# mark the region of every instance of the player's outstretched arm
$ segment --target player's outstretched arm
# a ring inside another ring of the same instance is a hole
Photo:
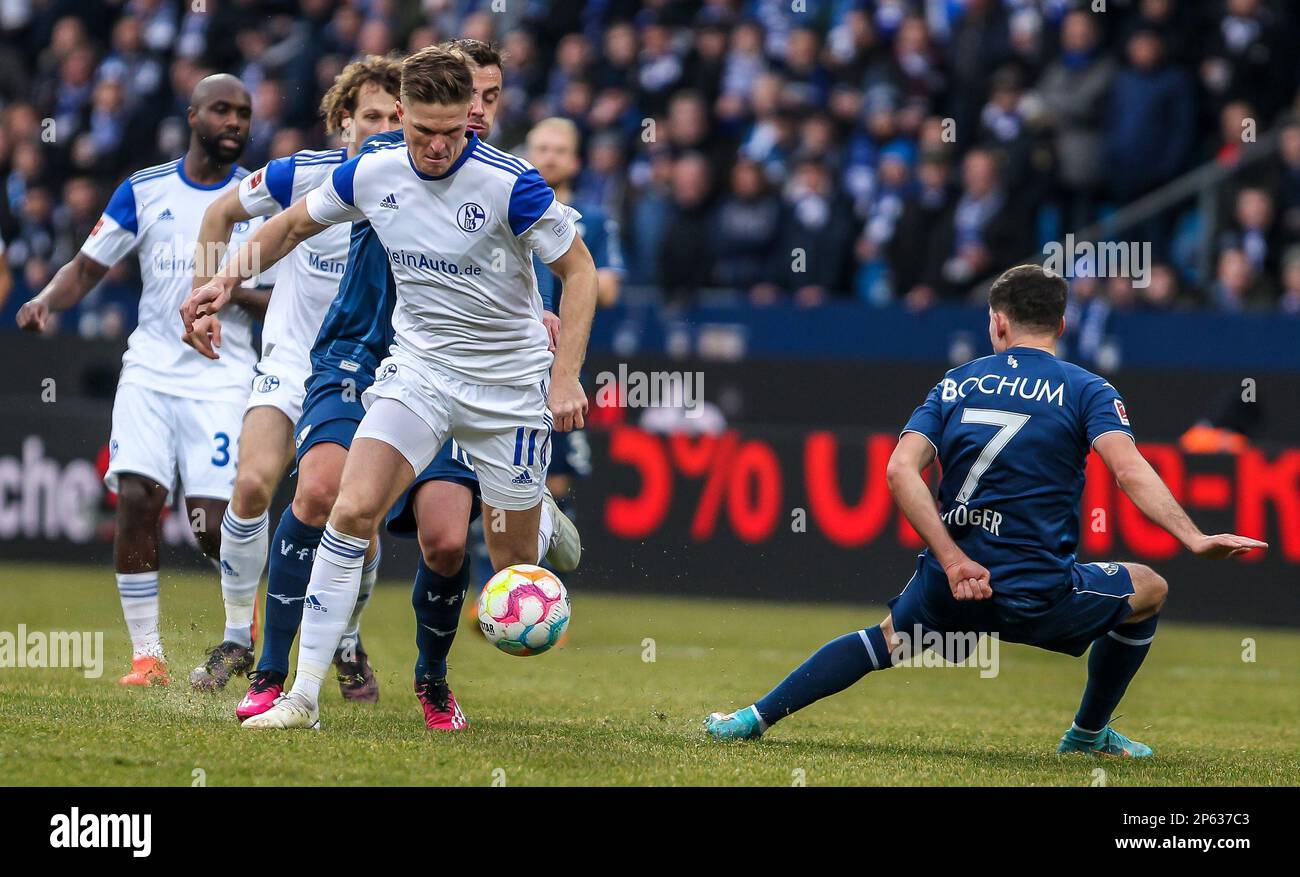
[[[17,323],[20,329],[33,332],[44,332],[50,313],[66,310],[74,306],[99,283],[108,271],[108,267],[79,252],[72,260],[60,268],[40,293],[22,305],[17,314]]]
[[[915,432],[904,432],[900,438],[887,465],[887,483],[897,504],[944,570],[955,598],[959,600],[981,600],[992,596],[989,571],[968,557],[951,537],[939,515],[933,496],[921,473],[934,461],[936,454],[929,440]]]
[[[252,218],[252,214],[242,205],[238,188],[225,193],[210,205],[204,214],[195,251],[195,271],[192,283],[192,291],[204,286],[221,265],[235,224]],[[255,320],[264,320],[271,292],[258,288],[240,286],[233,291],[232,300],[250,313]],[[191,346],[195,346],[209,358],[218,358],[210,351],[197,346],[194,341],[204,338],[211,338],[211,332],[191,332],[182,336]]]
[[[231,302],[241,282],[274,265],[300,243],[330,226],[313,220],[307,209],[306,199],[301,199],[285,211],[264,223],[251,239],[242,243],[225,264],[206,284],[194,290],[182,305],[180,311],[187,333],[192,332],[194,320],[203,315],[217,313]]]
[[[572,244],[562,256],[549,263],[548,267],[562,282],[564,294],[561,300],[560,333],[553,366],[548,405],[552,413],[557,431],[564,432],[584,427],[587,408],[587,397],[579,382],[579,372],[584,359],[597,298],[597,272],[592,258],[581,238],[575,236]]]
[[[1195,524],[1179,504],[1159,476],[1137,448],[1131,437],[1124,433],[1114,432],[1098,436],[1093,445],[1124,492],[1145,515],[1176,538],[1190,551],[1199,556],[1216,559],[1236,556],[1257,548],[1267,548],[1267,543],[1247,537],[1231,534],[1205,535]]]
[[[238,189],[233,189],[223,194],[206,209],[201,222],[195,253],[195,265],[192,290],[198,289],[208,283],[222,262],[234,227],[238,222],[250,220],[252,216],[244,207],[239,197]]]

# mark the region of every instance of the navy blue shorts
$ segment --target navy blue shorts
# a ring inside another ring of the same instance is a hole
[[[952,595],[945,573],[927,553],[919,557],[916,572],[902,593],[889,602],[895,631],[910,633],[917,625],[924,633],[996,633],[1003,641],[1021,643],[1075,656],[1082,655],[1094,640],[1118,627],[1133,611],[1127,598],[1135,591],[1128,570],[1119,563],[1073,563],[1065,581],[1044,581],[1039,589],[1030,574],[1005,574],[1001,580],[1015,596],[999,595],[999,578],[995,572],[992,580],[993,598],[979,601],[957,601]]]
[[[418,474],[413,483],[408,487],[390,510],[386,518],[386,530],[394,536],[413,538],[417,535],[413,498],[417,487],[427,481],[446,481],[461,484],[470,489],[474,496],[471,506],[470,522],[478,517],[480,512],[478,480],[472,468],[472,461],[462,448],[452,439],[447,439],[428,466]]]
[[[316,444],[327,442],[338,444],[346,449],[350,447],[357,428],[365,413],[360,396],[372,381],[372,375],[360,371],[352,372],[338,369],[313,372],[307,381],[302,413],[296,426],[295,439],[296,462],[300,463],[307,451]]]
[[[590,445],[586,435],[582,430],[574,430],[567,432],[553,432],[551,436],[552,448],[551,459],[546,475],[564,475],[581,478],[587,478],[592,472]]]

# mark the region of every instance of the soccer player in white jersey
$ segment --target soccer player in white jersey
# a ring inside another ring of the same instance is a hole
[[[345,464],[340,492],[316,556],[305,604],[297,672],[292,692],[267,711],[244,722],[246,728],[318,728],[318,691],[358,592],[363,556],[383,514],[451,436],[472,456],[480,486],[490,554],[495,568],[538,560],[538,529],[550,433],[583,427],[587,401],[578,379],[596,300],[597,272],[576,230],[577,213],[558,202],[535,169],[466,133],[473,88],[470,64],[460,51],[436,46],[417,51],[404,62],[399,104],[406,143],[365,152],[339,167],[321,187],[266,224],[245,248],[259,248],[264,265],[272,265],[295,245],[337,223],[368,219],[387,251],[397,287],[394,346],[363,398],[368,408]],[[565,285],[559,340],[552,356],[531,260],[534,250]],[[185,303],[188,319],[224,308],[245,272],[238,253],[209,283]]]
[[[243,84],[233,76],[222,74],[205,77],[194,89],[188,111],[191,134],[188,152],[179,159],[137,172],[119,186],[80,252],[17,314],[20,328],[42,332],[51,313],[70,309],[101,281],[110,267],[133,251],[138,257],[142,282],[138,326],[130,336],[114,403],[107,486],[118,494],[114,551],[119,594],[133,646],[132,670],[118,681],[128,685],[165,684],[169,681],[159,629],[159,520],[179,477],[194,534],[202,551],[216,562],[220,552],[220,523],[232,491],[243,411],[256,357],[252,342],[252,322],[266,311],[267,293],[251,288],[232,288],[236,308],[226,317],[222,358],[214,363],[184,344],[176,327],[175,312],[190,291],[196,242],[203,213],[212,202],[237,187],[248,171],[235,164],[245,145],[251,121],[251,101]],[[242,223],[235,229],[236,239],[246,239],[253,223]]]
[[[348,254],[350,234],[347,225],[338,225],[303,243],[280,265],[262,333],[263,355],[257,366],[244,417],[234,491],[222,522],[221,570],[226,619],[224,639],[190,675],[191,685],[202,690],[222,689],[232,677],[246,672],[254,666],[250,630],[259,583],[268,553],[268,511],[276,488],[294,462],[294,427],[302,412],[306,380],[311,370],[309,355],[326,312],[336,296]],[[251,218],[273,216],[317,187],[341,163],[354,156],[369,136],[399,127],[395,103],[400,82],[401,60],[392,57],[370,56],[347,64],[323,99],[321,109],[328,135],[337,135],[345,146],[325,151],[306,150],[269,162],[207,208],[199,235],[199,253],[220,253],[227,244],[234,226]],[[188,337],[203,354],[215,359],[221,355],[212,345],[221,335],[217,316],[198,321]],[[216,258],[206,265],[195,262],[194,289],[206,283],[221,261]],[[377,696],[372,674],[360,674],[373,684],[359,686]],[[377,569],[365,572],[372,587]]]

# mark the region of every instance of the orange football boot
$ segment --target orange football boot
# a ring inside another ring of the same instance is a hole
[[[151,656],[143,656],[132,659],[132,671],[118,679],[119,684],[140,686],[157,685],[168,685],[170,681],[166,665],[161,659]]]

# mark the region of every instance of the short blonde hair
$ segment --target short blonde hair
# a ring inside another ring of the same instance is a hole
[[[402,101],[444,105],[467,104],[473,99],[473,78],[471,70],[472,61],[466,54],[457,49],[441,45],[427,46],[409,56],[402,64],[400,94]]]

